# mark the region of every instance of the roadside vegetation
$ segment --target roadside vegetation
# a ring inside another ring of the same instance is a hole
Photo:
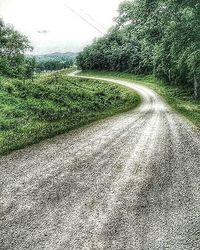
[[[153,89],[154,90],[164,98],[174,109],[182,114],[197,126],[200,127],[200,101],[196,100],[192,97],[192,93],[188,92],[188,88],[180,86],[174,86],[172,85],[170,86],[165,83],[161,80],[157,79],[155,76],[151,75],[136,75],[129,73],[118,72],[104,71],[96,71],[92,70],[94,71],[89,71],[81,72],[81,75],[87,76],[108,77],[106,78],[128,80],[143,84]]]
[[[96,120],[124,111],[126,111],[138,105],[140,100],[139,96],[127,88],[113,84],[107,83],[100,81],[75,78],[66,76],[68,71],[64,70],[52,73],[38,74],[33,80],[28,80],[24,81],[19,79],[0,76],[0,154],[4,154],[12,150],[21,148],[45,138],[61,133],[65,132]]]

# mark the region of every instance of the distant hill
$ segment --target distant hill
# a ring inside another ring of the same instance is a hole
[[[72,52],[67,52],[63,53],[59,52],[55,52],[53,53],[41,55],[34,55],[34,56],[38,62],[44,61],[42,62],[49,61],[64,61],[70,59],[74,60],[77,57],[78,53]],[[30,57],[29,55],[28,57]]]

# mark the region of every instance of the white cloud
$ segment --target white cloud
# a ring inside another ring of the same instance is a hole
[[[97,37],[101,36],[101,33],[97,31],[97,29],[104,31],[103,26],[107,29],[113,24],[113,19],[117,14],[117,9],[121,0],[42,0],[0,0],[0,14],[6,22],[11,23],[15,26],[15,28],[27,35],[35,48],[34,53],[43,53],[52,52],[56,50],[61,51],[65,51],[70,50],[77,51]],[[49,31],[47,32],[37,32],[39,31]],[[90,24],[83,20],[86,19]],[[81,14],[82,18],[77,15]],[[96,26],[96,29],[91,27]]]

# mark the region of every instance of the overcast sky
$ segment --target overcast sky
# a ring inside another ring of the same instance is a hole
[[[96,37],[100,36],[113,25],[113,18],[117,15],[117,11],[119,4],[122,0],[0,0],[0,17],[2,17],[6,23],[9,23],[13,24],[15,28],[24,34],[29,37],[29,39],[34,47],[34,54],[42,54],[52,52],[80,51],[85,45],[90,43]]]

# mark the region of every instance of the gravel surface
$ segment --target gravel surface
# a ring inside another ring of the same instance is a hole
[[[125,81],[112,80],[112,82],[119,83],[134,89],[144,98],[140,107],[135,110],[103,120],[65,134],[47,140],[22,150],[16,151],[0,159],[0,250],[20,250],[24,249],[53,250],[83,249],[96,250],[106,249],[119,250],[127,249],[134,250],[196,250],[200,249],[200,133],[193,125],[170,109],[155,92],[146,87]]]

